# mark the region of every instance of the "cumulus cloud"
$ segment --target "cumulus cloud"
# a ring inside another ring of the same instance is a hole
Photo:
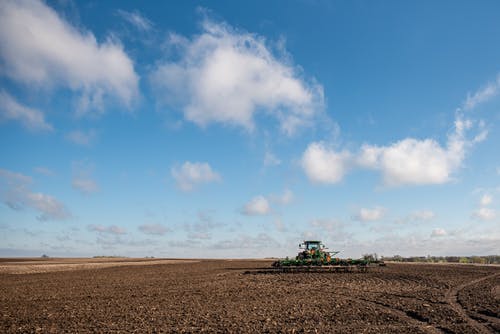
[[[250,200],[243,208],[241,212],[245,215],[253,216],[262,215],[266,215],[270,213],[271,212],[271,208],[268,200],[263,196],[259,195]]]
[[[496,210],[493,209],[489,207],[493,202],[493,198],[492,195],[488,194],[483,194],[480,199],[480,208],[479,208],[472,214],[472,218],[473,218],[484,221],[489,221],[495,219],[497,215]]]
[[[315,183],[334,184],[340,182],[350,167],[351,154],[349,152],[345,151],[338,152],[328,147],[322,142],[312,142],[307,148],[303,154],[301,161],[302,167],[310,180]]]
[[[383,219],[385,215],[387,210],[385,208],[378,206],[377,206],[373,208],[360,208],[357,213],[355,213],[352,217],[353,220],[364,222],[371,221],[377,221]]]
[[[90,109],[103,110],[103,101],[108,95],[129,106],[138,93],[138,77],[134,69],[132,61],[124,51],[122,45],[117,41],[110,38],[102,43],[98,43],[95,37],[91,32],[79,30],[64,20],[51,8],[42,2],[34,0],[26,0],[0,2],[0,46],[0,54],[2,73],[14,80],[22,83],[39,87],[56,86],[61,86],[80,93],[79,111],[84,112]]]
[[[284,133],[291,134],[299,127],[310,123],[315,116],[324,108],[323,87],[313,81],[308,83],[301,77],[300,70],[289,62],[275,56],[262,37],[234,29],[226,24],[205,20],[202,24],[203,32],[190,40],[179,35],[171,35],[169,41],[171,47],[179,52],[178,61],[165,61],[159,64],[151,74],[151,82],[159,97],[164,98],[165,103],[181,109],[186,119],[200,126],[205,126],[214,122],[239,126],[251,131],[255,128],[254,120],[256,113],[264,113],[277,119]]]
[[[32,182],[32,178],[23,174],[1,169],[0,170],[0,194],[4,203],[13,210],[21,210],[27,208],[33,209],[39,212],[37,219],[41,221],[58,220],[64,220],[69,219],[71,215],[66,206],[55,198],[46,194],[34,192],[30,189]]]
[[[398,142],[390,146],[382,147],[367,145],[363,146],[361,156],[362,165],[382,171],[385,184],[392,186],[404,184],[438,184],[448,182],[452,171],[457,167],[448,158],[446,150],[440,146],[437,142],[431,139],[419,140],[409,138]]]
[[[93,224],[88,226],[89,230],[94,232],[110,234],[115,235],[121,235],[126,234],[126,230],[125,229],[115,225],[104,226],[102,225],[93,225]]]
[[[123,10],[119,9],[116,13],[126,21],[141,31],[147,31],[151,30],[153,26],[152,22],[137,11],[130,12]]]
[[[52,125],[46,122],[44,115],[41,111],[22,105],[12,96],[3,90],[0,90],[0,121],[5,120],[11,120],[20,122],[27,129],[35,131],[48,131],[53,130]]]
[[[441,228],[436,228],[432,230],[431,237],[442,237],[447,235],[447,231]]]
[[[473,121],[456,117],[454,130],[448,137],[447,145],[444,147],[432,139],[419,140],[411,138],[405,139],[388,146],[381,146],[365,145],[361,148],[361,152],[358,161],[361,166],[380,170],[383,174],[384,182],[387,186],[436,184],[446,183],[452,180],[452,176],[462,165],[467,149],[474,144],[485,139],[487,133],[482,124],[478,124],[479,132],[473,139],[466,139],[466,132],[474,126]]]
[[[483,122],[474,122],[468,119],[464,119],[458,115],[455,121],[454,130],[448,137],[446,146],[441,145],[433,139],[423,139],[407,138],[386,146],[364,144],[356,155],[346,151],[337,152],[323,143],[314,142],[309,145],[302,156],[302,166],[307,176],[312,182],[329,184],[338,183],[351,168],[360,168],[378,170],[382,173],[384,184],[388,186],[439,184],[450,182],[453,178],[453,174],[462,166],[467,150],[477,143],[484,140],[488,134]],[[467,138],[467,132],[474,127],[479,130],[473,138]]]
[[[144,233],[150,235],[164,235],[168,232],[170,232],[170,229],[165,226],[161,224],[143,224],[139,226],[139,230]]]
[[[187,161],[181,166],[176,166],[171,169],[171,174],[175,181],[179,189],[183,191],[191,191],[197,186],[201,184],[214,182],[222,180],[221,179],[220,175],[216,172],[212,170],[211,166],[207,163],[195,162],[191,162]]]
[[[95,141],[97,137],[97,133],[95,129],[90,129],[86,131],[82,130],[75,130],[68,133],[67,133],[66,137],[67,139],[75,144],[82,146],[89,146]]]
[[[271,194],[267,196],[260,195],[253,197],[249,202],[245,204],[241,211],[243,215],[255,216],[260,215],[268,215],[273,211],[270,203],[283,206],[290,204],[294,199],[294,195],[292,191],[288,189],[285,189],[282,194]],[[278,222],[277,226],[281,225]]]

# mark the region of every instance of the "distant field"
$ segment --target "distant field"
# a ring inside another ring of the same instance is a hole
[[[200,262],[198,260],[172,259],[131,258],[102,257],[97,258],[28,258],[10,259],[4,258],[0,259],[0,273],[15,274],[40,273],[59,271],[91,269],[104,268],[122,266],[138,266],[164,264]]]
[[[500,332],[500,267],[443,265],[412,265],[391,263],[384,267],[377,267],[366,273],[321,273],[269,274],[252,273],[254,269],[268,267],[272,261],[242,260],[192,260],[97,258],[93,259],[32,259],[0,260],[0,305],[2,312],[0,332],[89,332],[94,331],[133,332],[211,332],[258,333],[262,332],[379,333],[491,333]]]

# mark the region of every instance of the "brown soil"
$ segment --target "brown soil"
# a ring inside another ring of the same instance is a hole
[[[500,278],[500,267],[413,265],[395,264],[374,268],[366,273],[322,273],[260,274],[252,270],[270,266],[271,261],[227,260],[203,260],[198,262],[182,263],[177,262],[115,267],[28,274],[12,274],[0,273],[0,332],[137,332],[181,332],[260,333],[265,332],[378,333],[498,333]]]
[[[15,274],[40,273],[62,271],[90,269],[105,268],[109,267],[126,266],[166,264],[181,263],[188,263],[199,262],[199,260],[177,259],[160,259],[138,258],[134,259],[128,258],[121,258],[109,257],[107,258],[78,258],[64,259],[58,258],[42,259],[38,258],[6,259],[0,259],[0,273]]]

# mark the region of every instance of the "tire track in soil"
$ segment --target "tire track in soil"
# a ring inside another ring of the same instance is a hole
[[[346,295],[342,295],[344,298],[363,303],[363,302],[371,304],[384,310],[392,314],[404,319],[409,323],[419,328],[420,328],[429,333],[436,334],[440,334],[444,332],[425,321],[421,320],[410,313],[405,312],[386,304],[362,298],[358,298]]]
[[[472,316],[474,318],[478,318],[483,320],[484,321],[489,322],[493,324],[496,324],[500,326],[500,319],[499,319],[495,317],[490,316],[483,314],[477,313],[473,313]]]
[[[500,273],[496,273],[472,281],[455,287],[448,290],[445,296],[445,300],[451,307],[454,310],[458,313],[465,319],[468,324],[482,334],[490,334],[491,332],[489,329],[468,315],[464,309],[458,301],[458,292],[467,287],[495,277],[500,275]]]

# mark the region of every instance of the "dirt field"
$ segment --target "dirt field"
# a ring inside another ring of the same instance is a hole
[[[414,265],[390,264],[386,267],[375,268],[367,273],[341,273],[243,274],[253,268],[267,267],[272,262],[228,260],[188,262],[149,260],[124,261],[109,260],[104,262],[120,262],[120,266],[105,267],[91,266],[54,271],[22,274],[23,270],[4,269],[0,276],[0,306],[2,314],[0,332],[131,332],[181,332],[258,333],[262,332],[379,333],[489,333],[500,332],[500,267],[490,267],[449,265]],[[37,266],[27,261],[11,264],[0,260],[0,268],[12,266]]]
[[[125,258],[106,257],[102,258],[82,258],[60,259],[27,258],[17,259],[0,259],[0,274],[4,273],[13,274],[42,273],[59,271],[63,271],[104,268],[122,266],[135,266],[182,263],[190,263],[199,262],[199,260],[173,259],[149,259],[143,258],[137,259]]]

